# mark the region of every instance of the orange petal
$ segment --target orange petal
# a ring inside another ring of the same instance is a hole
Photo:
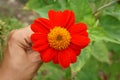
[[[31,35],[31,39],[33,43],[34,42],[40,40],[42,38],[46,38],[47,41],[47,34],[37,33],[35,33]]]
[[[33,24],[31,24],[31,28],[34,32],[47,33],[48,33],[50,28],[51,28],[51,26],[50,22],[46,19],[43,18],[39,18],[35,20]]]
[[[69,67],[71,60],[69,53],[69,51],[65,51],[67,50],[59,52],[58,56],[59,64],[64,68],[65,68]]]
[[[75,21],[74,14],[73,12],[69,10],[65,10],[64,12],[58,11],[50,10],[48,14],[50,20],[53,26],[59,26],[68,28],[69,27],[74,24]]]
[[[53,59],[56,54],[56,51],[54,49],[50,48],[40,54],[41,58],[44,62],[49,62]]]
[[[37,41],[33,44],[32,49],[36,51],[42,51],[48,48],[49,46],[48,42],[47,41],[47,40],[42,39],[44,40],[41,39]]]
[[[76,45],[80,46],[82,48],[86,47],[90,42],[90,39],[88,37],[82,36],[75,34],[77,35],[72,35],[72,37],[71,42]]]
[[[71,47],[72,51],[73,49],[76,54],[76,56],[80,55],[81,51],[81,47],[72,43],[71,42],[70,49]]]
[[[76,54],[77,53],[73,52],[75,51],[70,48],[68,48],[68,51],[70,52],[68,52],[70,56],[71,62],[71,63],[75,63],[77,59]]]
[[[79,56],[81,52],[81,49],[77,50],[74,50],[77,56]]]
[[[87,30],[87,28],[86,24],[82,23],[77,23],[79,24],[76,24],[70,27],[69,29],[70,33],[74,34],[72,35],[77,34],[78,34],[82,36],[88,36],[88,34],[86,30]]]
[[[38,52],[46,50],[48,47],[49,49],[49,44],[43,44],[45,45],[40,45],[37,47],[36,47],[33,45],[32,49],[36,51],[40,51]]]
[[[33,32],[41,32],[41,33],[45,33],[45,32],[43,32],[42,28],[40,28],[40,25],[38,23],[36,24],[36,23],[31,24],[31,28]],[[45,30],[45,31],[47,31]]]
[[[58,64],[59,63],[58,58],[58,53],[54,56],[53,61],[53,63]]]
[[[48,13],[49,18],[51,23],[52,23],[53,26],[60,26],[61,24],[62,16],[62,12],[61,11],[57,11],[57,12],[53,10],[50,10]]]
[[[70,26],[74,25],[75,21],[75,17],[73,12],[69,10],[65,10],[62,15],[62,17],[61,26],[67,28],[72,27]]]
[[[49,20],[44,18],[39,18],[35,21],[37,21],[45,28],[49,30],[52,28],[51,24]]]

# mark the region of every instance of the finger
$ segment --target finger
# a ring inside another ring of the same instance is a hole
[[[28,42],[31,43],[32,43],[30,37],[32,36],[30,35],[34,33],[33,32],[30,27],[31,26],[23,28],[23,33],[27,36],[25,37]]]
[[[22,35],[24,39],[23,39],[26,44],[25,46],[28,48],[31,48],[32,44],[32,42],[30,38],[33,33],[33,32],[30,27],[31,26],[23,28],[21,30],[21,34],[24,34]]]
[[[34,65],[35,69],[35,73],[43,63],[40,57],[40,53],[33,51],[34,52],[30,51],[32,52],[28,54],[28,57],[30,61],[31,61],[33,65],[32,66]]]
[[[29,59],[33,62],[41,62],[40,55],[38,52],[33,52],[29,54],[28,53]]]
[[[27,54],[29,58],[32,62],[42,62],[41,58],[40,57],[40,53],[32,50],[29,50],[28,52],[27,50]]]

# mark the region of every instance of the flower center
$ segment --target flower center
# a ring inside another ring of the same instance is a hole
[[[67,29],[60,27],[56,27],[51,30],[50,31],[48,35],[48,41],[50,45],[50,47],[51,47],[57,50],[61,50],[65,49],[70,45],[70,41],[71,37],[69,31]]]

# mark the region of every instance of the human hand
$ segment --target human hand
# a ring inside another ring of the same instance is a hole
[[[40,59],[39,53],[36,52],[31,49],[32,41],[31,43],[30,37],[33,32],[32,31],[30,28],[31,27],[28,27],[24,28],[17,30],[12,31],[9,35],[8,38],[7,46],[1,63],[0,70],[0,78],[1,78],[0,80],[31,80],[33,78],[41,64],[42,64],[42,61]]]

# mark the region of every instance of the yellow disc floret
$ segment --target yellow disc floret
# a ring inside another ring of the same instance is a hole
[[[70,41],[71,37],[69,31],[67,29],[60,27],[56,27],[52,29],[51,29],[48,35],[48,41],[50,45],[50,47],[51,47],[57,50],[61,50],[65,49],[70,45]]]

